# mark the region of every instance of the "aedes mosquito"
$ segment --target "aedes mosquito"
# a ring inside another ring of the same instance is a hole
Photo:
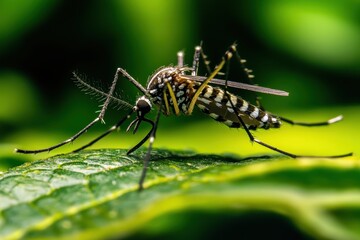
[[[85,82],[75,72],[74,75],[79,84],[87,89],[105,97],[100,113],[95,119],[72,137],[56,145],[44,149],[32,150],[15,149],[16,152],[25,154],[47,152],[72,142],[98,122],[103,121],[105,113],[110,101],[115,101],[124,107],[130,109],[127,115],[123,116],[119,121],[105,132],[87,144],[75,150],[77,152],[90,146],[118,128],[136,112],[136,117],[127,128],[128,132],[132,127],[135,134],[141,123],[145,122],[151,125],[151,129],[142,140],[127,152],[128,155],[137,149],[149,139],[149,145],[144,160],[144,165],[139,182],[139,189],[142,189],[148,166],[161,112],[163,115],[180,114],[190,115],[194,109],[195,105],[203,112],[219,122],[223,123],[231,128],[243,128],[251,141],[292,158],[306,157],[315,158],[339,158],[353,155],[351,153],[329,156],[309,156],[290,153],[263,142],[254,137],[250,131],[258,128],[267,129],[281,127],[281,121],[294,125],[311,126],[328,125],[342,120],[342,115],[323,122],[311,123],[296,122],[286,118],[276,115],[264,110],[259,101],[256,107],[240,97],[228,91],[228,87],[281,96],[288,96],[287,92],[279,90],[258,86],[252,84],[252,71],[245,67],[245,60],[241,58],[234,43],[228,49],[223,56],[219,64],[212,70],[205,54],[200,46],[195,47],[192,67],[184,66],[184,52],[178,52],[178,65],[161,67],[149,79],[146,89],[122,68],[118,68],[108,93],[103,92]],[[114,90],[120,75],[124,77],[143,93],[137,100],[134,106],[114,96]],[[249,84],[231,81],[227,80],[229,60],[235,56]],[[197,75],[201,57],[209,76]],[[145,116],[153,109],[154,104],[158,109],[155,120],[150,119]],[[223,75],[220,71],[227,65],[225,79],[219,79],[214,77]]]

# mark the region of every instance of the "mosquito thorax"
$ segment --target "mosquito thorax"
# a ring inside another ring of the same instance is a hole
[[[147,92],[152,102],[158,105],[162,104],[162,111],[165,115],[169,115],[174,112],[177,115],[181,113],[187,114],[187,109],[190,102],[192,96],[195,91],[194,87],[197,83],[187,78],[186,72],[192,71],[192,68],[186,67],[163,67],[156,71],[149,79],[147,86]]]
[[[163,67],[155,72],[149,79],[147,86],[147,90],[150,95],[154,100],[155,101],[162,101],[163,94],[163,90],[165,86],[166,82],[172,82],[174,78],[180,74],[181,73],[181,69],[180,68],[172,67]]]
[[[145,96],[141,96],[141,97],[137,99],[136,103],[135,108],[139,117],[142,117],[148,113],[152,109],[152,105],[150,100]]]

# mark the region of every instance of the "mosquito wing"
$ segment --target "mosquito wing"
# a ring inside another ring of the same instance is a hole
[[[288,92],[281,90],[263,87],[255,85],[247,84],[239,82],[227,81],[227,86],[234,88],[242,89],[251,91],[274,95],[283,96],[288,96],[289,94]],[[208,78],[204,76],[194,76],[186,75],[185,77],[189,78],[189,79],[201,82],[205,81]],[[213,78],[210,82],[210,83],[224,86],[225,85],[225,81],[226,80]]]
[[[106,99],[109,95],[105,92],[93,86],[81,78],[76,72],[73,73],[75,82],[81,90],[88,94],[92,95],[102,100],[102,99]],[[125,101],[120,99],[115,96],[110,96],[110,99],[112,103],[113,103],[120,108],[119,109],[125,108],[129,109],[133,107],[132,105]]]

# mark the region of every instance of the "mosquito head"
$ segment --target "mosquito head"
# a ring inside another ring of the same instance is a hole
[[[137,117],[129,124],[126,131],[129,131],[133,126],[133,133],[135,134],[137,132],[138,128],[143,121],[152,123],[153,122],[146,118],[145,119],[145,115],[150,112],[151,108],[152,110],[152,105],[150,100],[145,96],[141,96],[141,97],[137,99],[135,106],[133,108],[133,112],[131,113],[135,112],[137,113]]]
[[[143,118],[152,108],[152,105],[150,101],[146,96],[143,96],[139,98],[138,99],[136,102],[135,109],[139,118]]]

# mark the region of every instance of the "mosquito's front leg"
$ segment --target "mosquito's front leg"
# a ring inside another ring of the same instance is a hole
[[[97,122],[98,122],[100,118],[98,117],[97,117],[85,127],[73,136],[66,140],[60,143],[50,147],[42,149],[32,150],[15,149],[15,152],[19,153],[28,154],[34,154],[44,152],[48,152],[52,150],[60,147],[68,143],[72,142],[84,133],[90,128]]]
[[[131,116],[136,110],[134,107],[127,115],[119,120],[117,124],[114,125],[105,132],[99,136],[88,143],[73,151],[74,152],[78,152],[84,149],[89,147],[103,138],[112,132],[118,129],[125,121],[131,117]]]
[[[123,69],[122,68],[118,68],[117,70],[117,74],[120,73],[134,85],[145,95],[147,94],[147,92],[145,88],[129,74]]]
[[[102,104],[102,108],[100,112],[98,117],[101,122],[104,123],[104,116],[111,99],[111,98],[113,95],[118,79],[119,74],[120,72],[119,68],[118,68],[115,74],[114,79],[112,83],[106,98],[104,103]]]
[[[143,190],[143,186],[150,160],[151,156],[152,147],[155,140],[157,128],[159,121],[161,113],[161,108],[162,104],[161,103],[156,117],[155,122],[147,121],[154,125],[152,129],[146,137],[147,139],[149,136],[149,145],[144,160],[143,159],[144,164],[143,168],[139,182],[139,191]]]
[[[32,150],[15,149],[15,152],[27,154],[31,154],[32,153],[34,154],[44,152],[48,152],[52,150],[60,147],[68,143],[72,142],[79,137],[88,130],[96,123],[99,121],[104,122],[104,116],[107,108],[113,95],[115,89],[119,74],[121,72],[118,68],[115,75],[115,76],[108,93],[105,101],[102,105],[102,109],[100,111],[99,115],[91,122],[81,130],[77,133],[68,139],[60,143],[50,147],[42,149]],[[79,76],[75,73],[74,72],[74,77],[81,80]]]

